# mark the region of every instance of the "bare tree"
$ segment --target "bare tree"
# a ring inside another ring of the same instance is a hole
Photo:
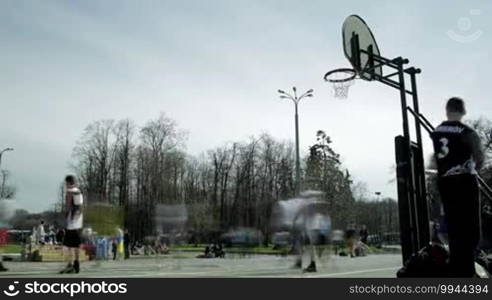
[[[88,125],[74,149],[74,165],[89,203],[104,203],[124,209],[125,226],[130,229],[133,239],[141,239],[156,232],[156,223],[154,219],[155,207],[159,204],[186,204],[188,208],[188,229],[200,240],[206,240],[230,229],[240,227],[253,228],[262,231],[266,244],[269,239],[272,208],[277,201],[294,196],[295,190],[294,172],[295,168],[295,157],[292,143],[280,141],[266,134],[258,138],[252,137],[249,141],[228,143],[196,157],[187,155],[183,148],[187,133],[179,129],[175,121],[161,114],[158,118],[151,120],[139,128],[129,119],[117,121],[109,120],[98,121]],[[314,153],[306,162],[305,186],[320,189],[326,192],[328,202],[333,206],[333,212],[342,218],[353,219],[355,212],[344,213],[340,211],[352,208],[354,202],[350,188],[351,182],[349,173],[341,167],[337,154],[331,148],[329,138],[321,131],[317,144],[313,146]]]
[[[112,120],[100,120],[92,123],[86,127],[82,136],[74,149],[74,155],[78,160],[78,164],[75,168],[81,185],[88,197],[94,202],[110,203],[114,201],[114,192],[113,188],[109,186],[112,182],[111,173],[115,159],[115,153],[116,149],[115,144],[116,137],[114,134],[114,126],[115,122]]]

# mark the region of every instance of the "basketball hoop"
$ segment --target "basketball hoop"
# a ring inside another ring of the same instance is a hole
[[[331,83],[333,87],[334,91],[334,97],[340,99],[346,99],[348,96],[348,91],[350,86],[354,84],[354,80],[357,76],[357,72],[353,69],[347,68],[341,68],[330,71],[324,75],[324,80]]]

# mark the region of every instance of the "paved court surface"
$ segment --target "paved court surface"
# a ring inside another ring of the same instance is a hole
[[[82,264],[81,274],[58,275],[57,271],[64,267],[63,263],[48,262],[43,263],[29,262],[8,262],[7,266],[11,271],[4,273],[0,273],[0,277],[96,277],[112,278],[121,277],[172,277],[176,278],[191,277],[217,277],[221,278],[230,277],[313,277],[395,277],[396,271],[401,265],[401,255],[393,254],[383,254],[354,258],[334,256],[322,258],[318,264],[318,272],[304,274],[298,269],[293,269],[294,257],[290,256],[286,257],[267,255],[229,255],[224,259],[203,259],[195,258],[196,253],[175,253],[165,256],[157,257],[136,257],[129,260],[118,261],[89,262]]]

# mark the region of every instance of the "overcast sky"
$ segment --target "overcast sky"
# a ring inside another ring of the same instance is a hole
[[[383,195],[396,197],[396,184],[388,182],[395,176],[389,171],[394,163],[393,137],[401,132],[401,118],[398,92],[377,82],[356,82],[347,100],[334,99],[331,86],[323,82],[322,75],[330,69],[349,66],[342,53],[341,24],[349,14],[360,14],[372,29],[383,55],[387,57],[405,56],[424,71],[418,78],[422,110],[434,124],[442,119],[444,101],[451,95],[463,96],[468,103],[469,117],[492,116],[492,102],[489,95],[491,60],[492,5],[490,1],[461,2],[444,6],[442,1],[372,1],[369,7],[367,1],[259,1],[31,1],[0,1],[0,148],[14,147],[15,151],[5,154],[1,167],[12,172],[12,180],[18,190],[16,205],[32,211],[39,211],[50,208],[56,199],[57,186],[69,169],[72,150],[84,127],[94,120],[130,118],[140,125],[164,112],[189,132],[187,147],[188,153],[197,154],[230,141],[242,140],[266,132],[280,139],[294,139],[293,104],[278,99],[277,89],[288,89],[295,85],[301,90],[315,89],[315,97],[300,104],[300,141],[303,154],[314,140],[317,129],[325,130],[332,138],[334,147],[356,179],[367,183],[369,192],[381,191]]]

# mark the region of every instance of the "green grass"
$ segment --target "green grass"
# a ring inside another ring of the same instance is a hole
[[[20,253],[22,249],[22,246],[18,244],[8,244],[0,246],[0,253]]]
[[[122,208],[109,205],[101,204],[94,204],[84,208],[84,223],[89,224],[93,231],[95,231],[101,235],[114,235],[117,228],[123,228],[124,220],[124,212]]]

